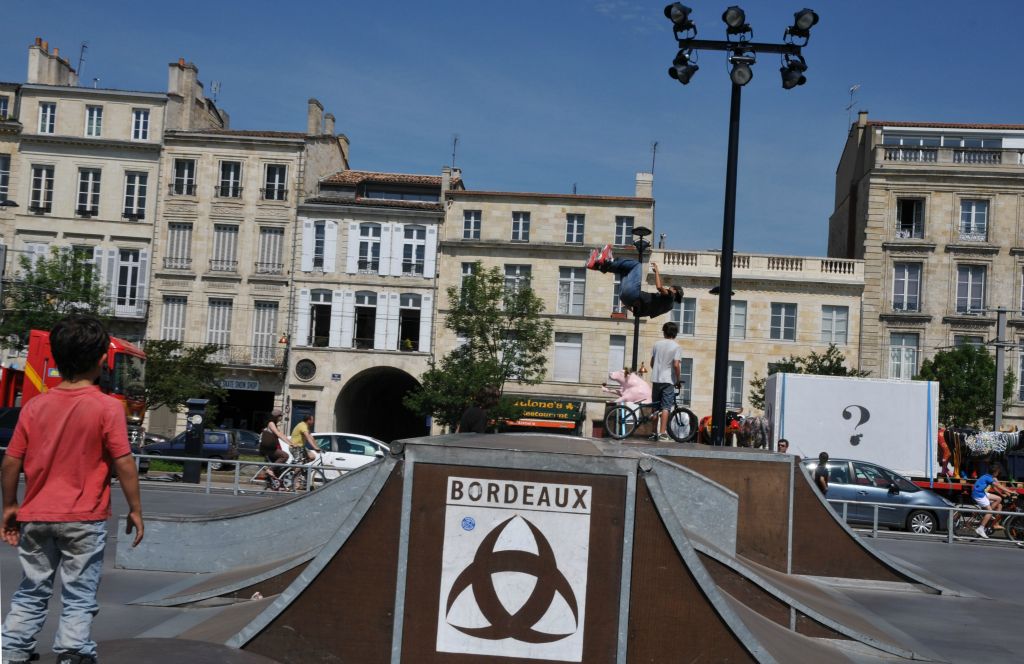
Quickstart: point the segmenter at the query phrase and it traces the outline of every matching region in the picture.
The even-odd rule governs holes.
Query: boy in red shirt
[[[24,575],[3,625],[3,662],[26,662],[33,658],[37,634],[44,623],[58,565],[62,582],[62,610],[54,644],[58,664],[95,664],[97,646],[90,636],[91,621],[98,610],[96,595],[101,574],[106,536],[106,519],[110,517],[110,469],[115,469],[129,507],[127,534],[135,530],[134,546],[142,540],[144,530],[137,471],[129,446],[123,405],[94,386],[105,362],[110,339],[102,324],[92,316],[72,315],[56,324],[50,334],[51,350],[64,380],[56,387],[33,399],[23,408],[0,470],[3,498],[2,539],[18,549]],[[27,483],[21,507],[17,501],[18,480],[23,469]]]

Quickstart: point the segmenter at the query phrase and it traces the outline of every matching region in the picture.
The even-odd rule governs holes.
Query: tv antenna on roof
[[[853,84],[849,89],[850,102],[846,109],[848,112],[848,128],[852,122],[852,109],[855,104],[855,96],[856,92],[860,89],[861,85],[859,84]]]
[[[79,57],[76,71],[80,79],[83,64],[85,60],[85,53],[88,47],[88,41],[82,41],[80,48],[80,55]]]
[[[212,98],[215,103],[217,101],[217,97],[221,89],[221,82],[219,81],[215,80],[211,82],[211,88]]]
[[[456,161],[457,148],[459,140],[459,134],[452,134],[452,151],[451,168],[455,169]]]
[[[651,145],[652,160],[651,163],[651,174],[653,177],[655,170],[655,166],[656,156],[658,145],[658,141],[653,141]]]

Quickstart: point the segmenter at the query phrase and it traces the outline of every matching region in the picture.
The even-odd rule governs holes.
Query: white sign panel
[[[589,550],[592,486],[455,477],[448,478],[436,649],[440,652],[578,662],[582,660]]]
[[[827,451],[832,458],[845,458],[872,462],[904,474],[929,477],[934,475],[939,393],[939,384],[935,382],[890,380],[786,374],[777,374],[770,377],[766,393],[769,398],[766,412],[773,424],[775,439],[786,437],[790,442],[790,452],[808,458],[817,458],[820,452]]]

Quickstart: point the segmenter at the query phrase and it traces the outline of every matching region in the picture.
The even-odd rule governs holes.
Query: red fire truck
[[[144,395],[145,354],[141,349],[122,339],[111,337],[107,358],[100,381],[100,388],[124,403],[130,442],[135,446],[142,444],[144,435],[143,422],[146,407]],[[0,407],[13,407],[22,406],[36,396],[56,386],[62,379],[52,355],[48,331],[30,330],[28,352],[23,369],[3,367],[0,372]]]

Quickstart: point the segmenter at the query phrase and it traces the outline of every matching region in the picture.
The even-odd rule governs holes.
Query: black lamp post
[[[646,251],[652,246],[645,238],[653,232],[649,229],[641,226],[633,228],[632,233],[637,239],[632,243],[638,253],[637,259],[642,265]],[[632,371],[636,373],[638,366],[639,345],[640,327],[640,317],[634,314],[634,332],[632,354]]]
[[[751,42],[752,30],[739,6],[729,6],[722,15],[727,37],[726,41],[696,40],[697,28],[691,17],[692,9],[677,2],[666,6],[664,13],[672,22],[679,49],[668,74],[686,86],[699,69],[695,55],[696,50],[724,51],[731,66],[730,77],[732,81],[721,257],[720,266],[719,300],[712,414],[712,444],[722,445],[724,441],[728,379],[728,363],[731,305],[737,169],[741,90],[752,78],[757,53],[776,53],[782,57],[780,72],[784,89],[791,89],[805,83],[806,62],[800,50],[809,40],[810,29],[818,22],[818,15],[808,8],[795,13],[793,26],[787,27],[782,44]]]

